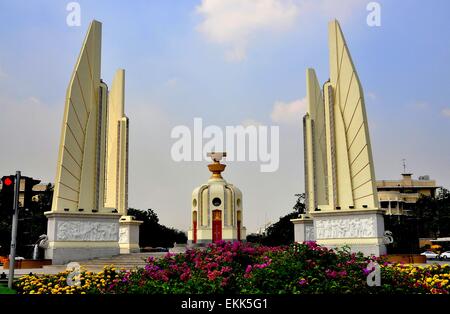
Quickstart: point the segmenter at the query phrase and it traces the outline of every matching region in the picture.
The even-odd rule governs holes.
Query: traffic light
[[[9,175],[11,176],[3,176],[1,180],[2,182],[2,188],[0,194],[0,207],[4,210],[8,210],[12,211],[13,209],[14,195],[14,191],[15,181],[16,177],[13,175]]]
[[[22,177],[22,181],[23,179],[25,181],[24,188],[23,193],[24,191],[23,197],[23,201],[21,205],[21,207],[25,208],[30,209],[33,201],[32,198],[37,193],[33,191],[33,187],[37,184],[41,182],[41,180],[36,180],[30,177]]]

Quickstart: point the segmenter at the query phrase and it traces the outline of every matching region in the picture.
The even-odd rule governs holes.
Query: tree
[[[143,221],[143,223],[140,227],[139,238],[140,246],[143,247],[147,246],[154,247],[173,247],[174,242],[179,243],[187,243],[187,238],[185,233],[179,230],[172,228],[167,227],[163,225],[159,224],[159,219],[156,214],[152,209],[148,209],[144,211],[137,209],[130,208],[128,211],[128,215],[133,216],[138,220]]]
[[[278,222],[273,224],[267,228],[266,233],[266,239],[264,240],[264,244],[269,245],[275,246],[280,245],[288,245],[294,241],[294,226],[290,220],[298,217],[298,212],[294,211],[280,218]]]
[[[45,191],[36,195],[37,199],[34,201],[28,203],[26,209],[23,208],[19,209],[19,219],[17,239],[17,256],[31,257],[33,249],[32,245],[36,242],[39,236],[46,233],[47,225],[47,219],[43,213],[51,209],[53,193],[53,186],[48,184]],[[6,256],[9,255],[11,235],[12,212],[9,207],[0,203],[0,255]]]
[[[281,245],[286,245],[292,243],[294,240],[294,228],[292,222],[289,220],[293,219],[298,218],[299,214],[305,213],[305,194],[304,193],[300,194],[294,194],[297,198],[295,205],[293,207],[294,211],[284,216],[280,217],[279,221],[269,226],[266,230],[265,235],[251,234],[247,237],[247,241],[252,242],[260,243],[266,245],[274,246]]]
[[[51,210],[53,194],[53,186],[48,184],[45,191],[38,194],[36,200],[29,203],[27,209],[20,209],[19,214],[19,220],[17,240],[17,255],[27,258],[31,258],[33,250],[33,245],[41,235],[46,233],[47,227],[47,219],[43,212]],[[181,243],[187,243],[187,236],[181,231],[161,225],[155,212],[152,210],[143,211],[130,208],[128,214],[136,217],[136,219],[144,222],[140,229],[140,242],[141,246],[154,246],[171,247],[174,242]],[[0,256],[8,256],[10,248],[11,234],[12,211],[1,204],[0,198]]]
[[[435,197],[423,196],[416,202],[416,215],[419,220],[420,218],[419,229],[419,235],[422,237],[431,237],[436,238],[442,236],[450,236],[450,191],[444,188],[439,188]]]
[[[389,230],[392,234],[394,242],[386,245],[387,250],[388,254],[411,254],[418,253],[419,248],[418,237],[418,218],[413,216],[397,215],[385,215],[384,218],[385,226],[385,230]]]
[[[385,223],[385,229],[393,232],[394,243],[387,245],[388,253],[419,253],[418,238],[436,238],[442,236],[450,236],[450,192],[444,188],[440,188],[437,192],[436,197],[426,196],[422,195],[415,204],[415,211],[413,216],[395,216],[387,215],[384,217]]]
[[[296,194],[294,195],[298,198],[297,199],[296,203],[293,208],[298,214],[305,214],[306,212],[306,205],[305,203],[306,197],[305,193],[300,193],[302,194]]]

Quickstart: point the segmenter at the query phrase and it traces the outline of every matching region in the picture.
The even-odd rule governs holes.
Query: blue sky
[[[440,185],[450,188],[450,102],[448,97],[450,65],[450,27],[448,23],[449,2],[445,0],[421,1],[377,1],[381,8],[381,27],[369,27],[366,22],[368,1],[356,0],[339,1],[321,0],[260,0],[260,7],[251,0],[225,0],[141,1],[78,1],[81,8],[81,27],[69,27],[66,23],[68,1],[0,1],[0,145],[12,153],[0,154],[0,172],[6,174],[20,169],[27,175],[53,182],[66,88],[89,23],[94,18],[103,22],[102,77],[110,85],[115,69],[126,68],[126,112],[130,119],[130,206],[155,209],[163,223],[186,230],[189,224],[190,195],[193,188],[207,180],[206,162],[175,163],[170,159],[171,129],[178,124],[192,125],[194,117],[203,117],[205,125],[237,125],[247,121],[280,127],[280,169],[274,173],[259,173],[259,165],[249,162],[230,162],[224,176],[244,192],[245,223],[251,232],[289,212],[295,200],[292,194],[304,191],[301,117],[304,111],[306,67],[315,67],[321,83],[328,79],[328,53],[327,22],[335,17],[339,20],[364,89],[377,179],[397,179],[402,171],[402,158],[407,159],[407,170],[417,175],[429,174]],[[282,111],[274,118],[276,103]],[[19,121],[20,131],[13,135]],[[235,24],[228,24],[232,16]]]

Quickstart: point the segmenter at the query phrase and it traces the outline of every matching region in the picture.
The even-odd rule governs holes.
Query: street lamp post
[[[19,194],[21,175],[21,171],[16,171],[15,185],[14,189],[13,216],[12,224],[11,243],[10,250],[9,271],[8,284],[8,288],[12,289],[14,276],[14,271],[16,251],[16,244],[17,232],[18,220],[19,210],[18,206],[19,200]]]

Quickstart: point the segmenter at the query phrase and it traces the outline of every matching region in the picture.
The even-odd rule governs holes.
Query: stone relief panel
[[[345,218],[317,219],[315,222],[315,228],[317,239],[344,238],[356,238],[373,237],[377,237],[376,226],[376,221],[375,217],[359,217],[347,218],[343,217]]]
[[[57,236],[57,240],[74,241],[117,241],[119,236],[119,227],[118,223],[99,222],[95,222],[89,221],[90,222],[80,221],[58,221],[56,231]]]
[[[128,228],[120,228],[119,237],[119,242],[121,243],[125,243],[129,242],[129,232]]]
[[[315,240],[314,233],[314,226],[305,226],[305,241],[313,241]]]

